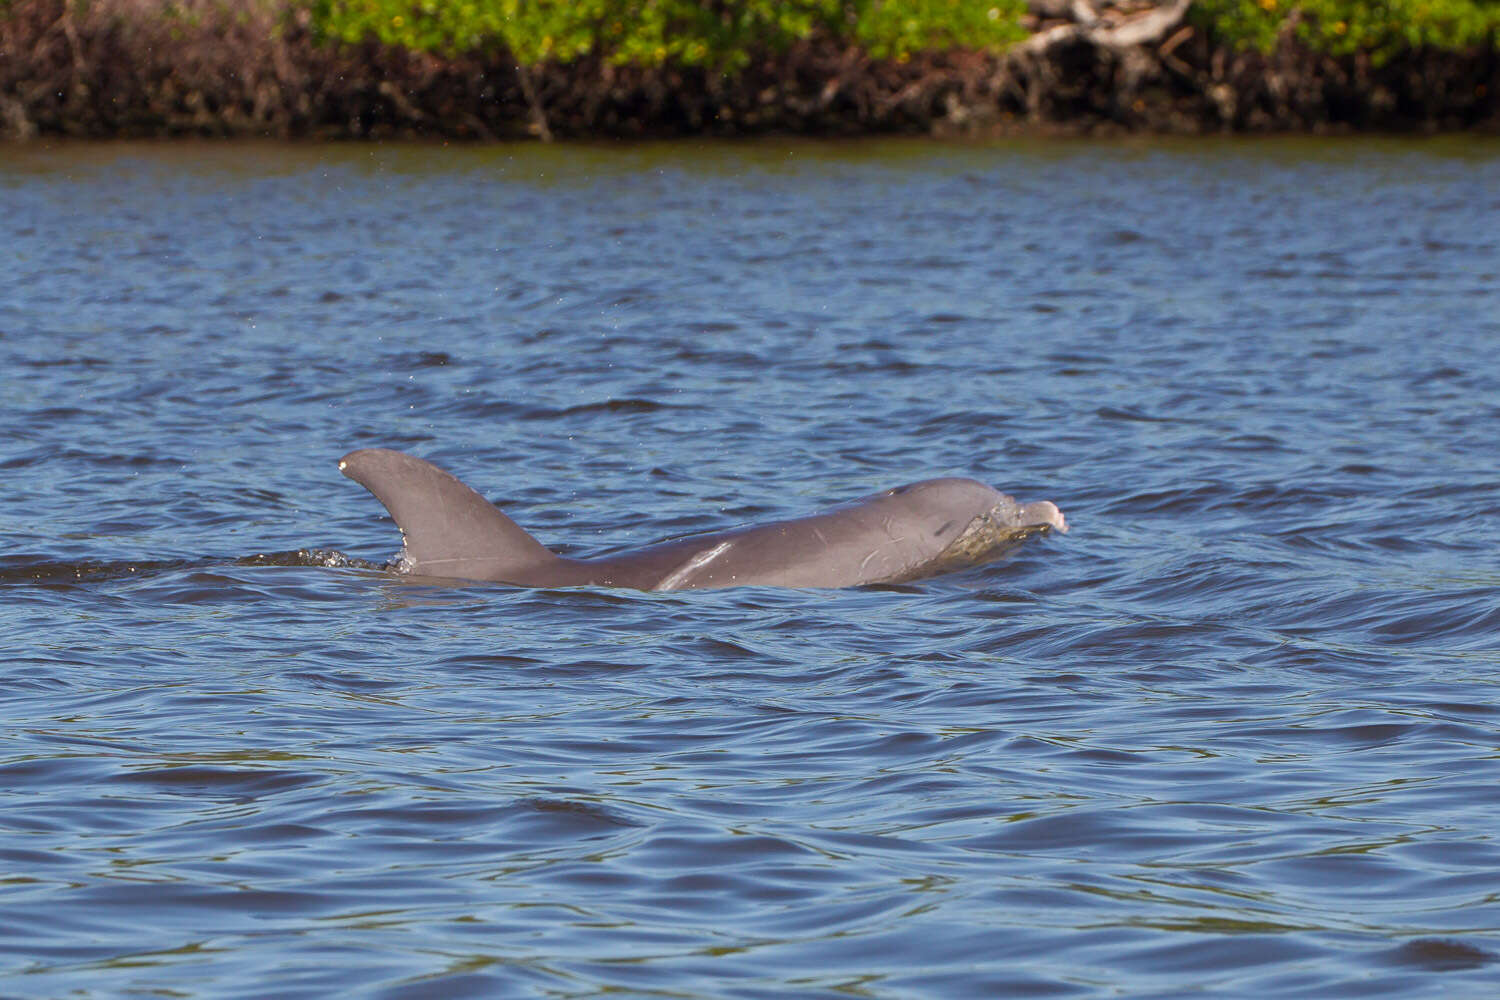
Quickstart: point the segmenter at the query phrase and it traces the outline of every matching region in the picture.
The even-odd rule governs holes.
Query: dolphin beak
[[[1034,524],[1045,525],[1061,533],[1067,533],[1069,528],[1062,512],[1055,504],[1049,501],[1037,501],[1025,505],[1024,509],[1028,523]]]

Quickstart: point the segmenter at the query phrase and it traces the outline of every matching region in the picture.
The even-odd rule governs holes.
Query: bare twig
[[[516,68],[523,92],[531,114],[533,127],[542,142],[553,142],[553,136],[548,123],[546,114],[535,87],[530,68],[517,60]]]

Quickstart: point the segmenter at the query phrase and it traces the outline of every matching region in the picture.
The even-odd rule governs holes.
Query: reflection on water
[[[947,997],[989,995],[1483,995],[1495,976],[1497,651],[1495,441],[1500,435],[1500,147],[1480,140],[1103,144],[763,143],[540,147],[169,145],[17,146],[0,159],[10,265],[0,270],[0,357],[8,374],[1,418],[0,620],[8,637],[0,773],[0,967],[6,995],[590,995]],[[920,478],[963,474],[1063,506],[1073,527],[979,570],[890,589],[647,593],[435,586],[382,572],[401,540],[377,503],[336,472],[338,455],[371,444],[408,449],[454,470],[558,550],[578,554],[788,515]]]

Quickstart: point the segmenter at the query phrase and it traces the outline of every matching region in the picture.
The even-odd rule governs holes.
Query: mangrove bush
[[[311,23],[318,37],[356,43],[371,39],[393,46],[447,55],[505,48],[520,63],[568,62],[591,55],[648,68],[669,63],[727,72],[743,69],[753,58],[818,34],[857,45],[877,59],[905,59],[917,52],[958,48],[999,49],[1026,36],[1018,20],[1026,9],[1024,0],[685,0],[355,0],[311,0]]]
[[[1225,43],[1269,52],[1288,35],[1314,50],[1338,57],[1366,53],[1378,66],[1402,51],[1428,49],[1459,51],[1495,47],[1500,39],[1500,0],[1194,0],[1193,18]]]

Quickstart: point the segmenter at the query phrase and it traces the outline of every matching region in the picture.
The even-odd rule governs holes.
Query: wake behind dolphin
[[[989,562],[1034,533],[1068,530],[1062,512],[1051,502],[1020,503],[975,480],[954,478],[929,480],[900,487],[808,516],[670,541],[598,559],[573,559],[556,555],[472,489],[447,472],[423,460],[393,450],[370,449],[351,452],[339,462],[340,471],[369,490],[385,506],[403,533],[404,547],[398,568],[417,575],[500,582],[529,587],[599,586],[664,591],[757,585],[802,588],[832,588],[903,582]]]

